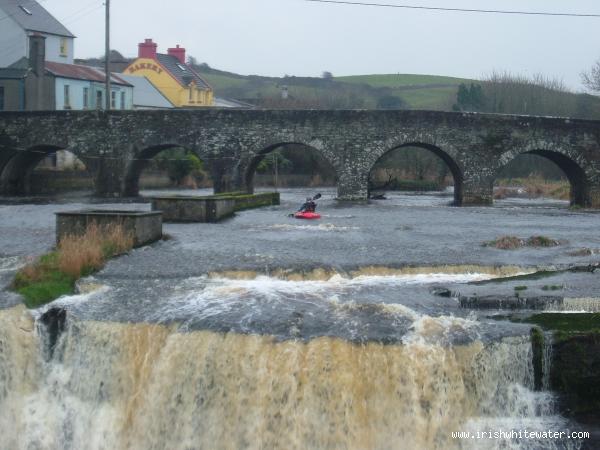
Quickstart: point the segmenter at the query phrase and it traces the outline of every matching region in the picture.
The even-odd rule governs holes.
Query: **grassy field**
[[[391,88],[402,87],[437,85],[453,85],[457,86],[463,83],[469,83],[474,81],[474,80],[432,75],[404,74],[382,74],[378,75],[367,75],[351,76],[335,77],[336,81],[351,83],[363,83],[375,87],[389,87]]]
[[[218,96],[250,100],[254,99],[275,98],[280,96],[282,86],[287,86],[290,98],[313,99],[336,96],[346,101],[351,108],[375,108],[379,98],[388,94],[401,98],[409,109],[449,110],[456,100],[456,92],[459,84],[471,82],[473,80],[442,76],[406,74],[389,74],[336,77],[331,80],[325,80],[321,78],[293,77],[279,78],[255,76],[246,76],[209,69],[197,69],[214,89]]]

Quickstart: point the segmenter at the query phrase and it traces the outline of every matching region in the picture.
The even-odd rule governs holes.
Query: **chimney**
[[[152,41],[152,39],[145,39],[144,43],[138,43],[138,57],[141,58],[156,59],[157,49],[157,44]]]
[[[168,51],[168,55],[173,56],[178,59],[181,64],[186,64],[185,59],[185,52],[186,52],[185,48],[182,48],[178,45],[177,44],[175,48],[169,48]]]
[[[38,76],[43,76],[45,68],[45,43],[46,37],[38,33],[35,33],[29,36],[29,68]]]

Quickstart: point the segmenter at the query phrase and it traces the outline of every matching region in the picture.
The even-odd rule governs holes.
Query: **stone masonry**
[[[83,161],[94,180],[96,194],[100,196],[134,196],[138,194],[139,176],[149,159],[168,148],[183,147],[192,150],[204,161],[214,180],[216,193],[231,190],[252,192],[254,171],[264,155],[284,144],[303,144],[319,152],[336,170],[338,178],[338,198],[342,200],[363,200],[367,198],[369,172],[379,158],[393,149],[405,146],[416,146],[432,151],[447,163],[455,179],[455,203],[459,205],[491,204],[493,183],[500,169],[520,154],[529,153],[546,157],[561,167],[571,183],[571,202],[575,205],[600,208],[600,121],[579,120],[560,118],[421,111],[317,110],[234,110],[207,109],[203,110],[0,112],[0,193],[4,195],[27,193],[29,171],[47,154],[63,149],[71,151]]]

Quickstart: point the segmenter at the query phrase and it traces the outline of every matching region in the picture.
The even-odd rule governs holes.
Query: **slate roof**
[[[28,71],[26,69],[4,68],[0,68],[0,79],[20,79],[25,78]]]
[[[0,0],[0,20],[8,16],[12,19],[25,30],[41,32],[61,36],[76,37],[68,30],[56,19],[38,3],[34,0]],[[30,15],[26,11],[31,13]]]
[[[257,107],[249,103],[233,99],[226,98],[220,97],[214,97],[214,106],[224,108],[235,108],[254,109]]]
[[[205,89],[211,89],[209,84],[187,64],[181,64],[177,58],[173,56],[165,54],[157,54],[156,56],[159,63],[169,72],[173,75],[182,86],[187,86],[192,80],[195,81],[197,87]]]
[[[90,81],[103,82],[105,81],[105,73],[102,69],[88,66],[52,62],[50,61],[45,61],[45,67],[48,72],[58,77],[86,80]],[[128,82],[121,78],[121,74],[111,73],[111,83],[126,86],[132,86]]]
[[[145,77],[132,75],[120,74],[119,76],[134,87],[133,92],[133,103],[135,107],[160,108],[172,108],[175,106]]]

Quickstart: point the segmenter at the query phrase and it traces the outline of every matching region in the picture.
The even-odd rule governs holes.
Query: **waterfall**
[[[552,363],[553,353],[554,333],[550,332],[544,332],[544,339],[543,343],[542,362],[543,371],[542,380],[542,388],[545,392],[550,390],[550,378]]]
[[[335,337],[319,337],[307,341],[277,340],[270,336],[206,331],[180,332],[176,326],[83,321],[69,317],[49,359],[45,327],[35,327],[27,312],[21,307],[0,311],[0,437],[0,449],[199,449],[276,448],[295,449],[324,448],[379,449],[493,448],[494,441],[471,443],[452,439],[450,432],[529,424],[530,428],[554,423],[550,394],[533,392],[532,352],[529,336],[507,338],[490,344],[438,345],[414,338],[402,344],[354,343]],[[539,448],[525,442],[515,448]]]
[[[587,298],[565,298],[563,302],[563,310],[568,311],[575,311],[596,312],[600,312],[600,298],[594,298],[591,297]]]

